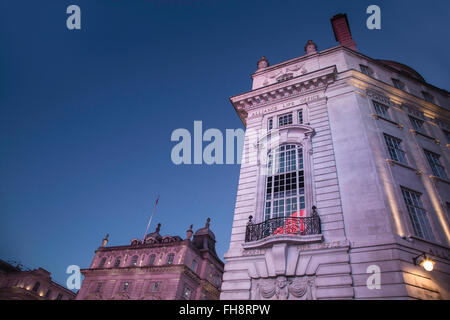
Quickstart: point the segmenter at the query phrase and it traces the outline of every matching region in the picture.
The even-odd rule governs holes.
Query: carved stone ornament
[[[265,56],[262,56],[258,62],[257,63],[257,70],[259,70],[265,68],[269,66],[269,63]]]
[[[275,278],[268,278],[252,279],[251,299],[262,300],[314,300],[315,282],[315,277],[311,276],[297,277],[291,277],[279,276]]]
[[[306,54],[313,54],[317,52],[317,46],[312,40],[308,40],[306,44],[304,49],[305,49]]]

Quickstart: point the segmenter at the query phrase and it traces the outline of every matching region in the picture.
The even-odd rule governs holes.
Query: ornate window
[[[121,257],[117,257],[114,264],[114,267],[119,267],[121,261]]]
[[[138,259],[138,255],[134,255],[132,258],[131,262],[131,266],[136,266],[137,264]]]
[[[265,197],[264,220],[281,217],[286,217],[300,210],[305,208],[305,197],[303,161],[303,154],[301,146],[289,144],[280,146],[269,154],[267,171]]]
[[[49,288],[48,291],[46,293],[45,297],[48,298],[49,298],[52,292],[51,288],[50,290]]]
[[[103,268],[106,261],[106,257],[103,257],[100,262],[98,266],[98,268]]]
[[[36,282],[33,288],[32,289],[33,292],[37,292],[40,286],[40,282]]]
[[[129,282],[124,282],[122,286],[122,290],[120,291],[125,292],[127,292],[129,287],[130,282],[129,284]]]

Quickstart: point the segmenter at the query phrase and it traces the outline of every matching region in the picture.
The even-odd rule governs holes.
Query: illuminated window
[[[372,101],[373,103],[376,114],[382,117],[389,119],[388,109],[389,107],[374,101]]]
[[[167,264],[173,264],[174,256],[173,252],[172,254],[171,252],[168,256],[167,260]]]
[[[148,262],[149,267],[150,266],[154,265],[155,257],[156,257],[155,254],[151,254],[153,255],[150,255]]]
[[[119,267],[121,261],[121,257],[117,257],[114,264],[114,267]]]
[[[303,158],[302,147],[295,145],[283,145],[278,148],[269,154],[267,170],[264,216],[265,220],[273,218],[288,216],[300,209],[305,209],[305,203],[304,177],[303,164]]]
[[[414,117],[410,116],[409,117],[410,121],[413,128],[415,130],[423,133],[424,132],[424,128],[423,127],[424,121]]]
[[[136,266],[137,265],[138,257],[139,256],[135,255],[132,257],[131,264],[132,266]]]
[[[40,282],[36,282],[32,289],[33,292],[37,292],[40,286]]]
[[[391,159],[402,163],[407,163],[405,153],[402,149],[401,146],[401,140],[392,136],[385,134],[384,135],[385,139]]]
[[[106,261],[106,260],[105,256],[104,258],[102,258],[98,266],[98,268],[103,268]]]
[[[437,154],[427,150],[424,150],[426,157],[434,175],[440,178],[447,179],[447,174],[446,174],[444,166],[440,163],[440,155]]]
[[[280,127],[294,123],[293,122],[292,113],[284,115],[278,117],[278,127]]]
[[[416,235],[422,238],[433,241],[434,239],[429,220],[428,221],[427,213],[423,206],[421,199],[421,194],[403,187],[401,187],[405,203],[407,207],[412,225]]]

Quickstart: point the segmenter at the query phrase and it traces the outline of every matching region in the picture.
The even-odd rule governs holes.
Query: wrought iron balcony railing
[[[296,235],[298,236],[315,235],[321,234],[321,225],[319,216],[315,213],[313,216],[307,217],[285,217],[273,218],[254,225],[252,221],[252,216],[249,217],[249,223],[247,224],[246,231],[245,242],[250,242],[259,240],[270,236],[285,235]]]

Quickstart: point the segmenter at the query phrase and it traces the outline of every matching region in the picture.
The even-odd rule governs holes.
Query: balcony
[[[253,217],[249,216],[249,221],[246,228],[245,240],[246,244],[245,247],[250,247],[250,242],[261,242],[261,245],[268,242],[263,240],[275,240],[270,242],[277,242],[279,241],[288,242],[292,241],[297,242],[314,242],[322,240],[320,218],[317,214],[314,207],[313,209],[313,214],[309,217],[285,217],[273,218],[254,225],[252,221]]]

